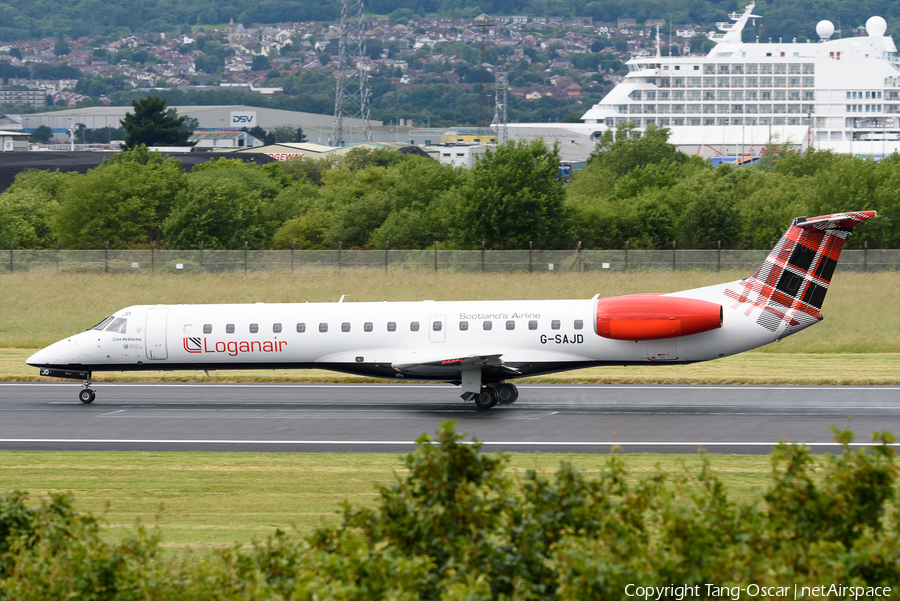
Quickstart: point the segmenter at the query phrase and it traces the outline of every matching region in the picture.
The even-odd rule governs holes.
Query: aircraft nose
[[[69,339],[65,339],[55,343],[35,353],[26,360],[26,365],[35,366],[60,365],[81,362],[77,360],[76,353],[75,342]]]
[[[47,349],[43,349],[31,355],[26,361],[26,364],[30,366],[37,366],[48,363],[47,358],[48,356]]]

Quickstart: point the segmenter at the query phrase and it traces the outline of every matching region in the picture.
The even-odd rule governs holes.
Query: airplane
[[[741,280],[669,294],[640,294],[579,300],[551,300],[376,302],[325,303],[162,305],[133,305],[116,312],[93,327],[44,348],[27,359],[27,364],[39,368],[42,376],[83,380],[79,401],[93,403],[92,374],[105,371],[196,370],[316,368],[383,379],[443,381],[461,386],[463,401],[472,400],[480,410],[515,403],[519,394],[511,379],[602,365],[686,364],[717,359],[756,348],[801,331],[823,319],[820,310],[845,241],[857,224],[876,216],[875,211],[855,211],[795,220],[755,273]]]

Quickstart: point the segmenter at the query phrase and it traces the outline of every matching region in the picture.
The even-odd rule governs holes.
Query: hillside
[[[111,0],[101,3],[96,0],[7,0],[0,3],[0,42],[64,35],[74,38],[118,35],[142,32],[176,32],[184,25],[225,24],[231,19],[246,24],[304,21],[333,21],[339,19],[340,3],[336,0],[312,3],[299,0],[230,0],[216,4],[205,0]],[[620,18],[634,18],[639,24],[650,18],[666,19],[667,24],[697,23],[707,30],[729,13],[742,7],[744,2],[727,1],[673,0],[665,3],[658,0],[612,1],[605,2],[582,0],[447,0],[371,0],[365,4],[368,13],[386,15],[405,9],[413,14],[461,17],[474,17],[483,12],[494,15],[590,16],[596,21],[614,22]],[[815,39],[815,23],[821,19],[829,19],[844,30],[844,35],[851,35],[851,29],[862,25],[869,16],[879,14],[888,20],[888,34],[896,34],[900,29],[900,5],[870,0],[852,3],[823,0],[811,14],[809,4],[784,0],[762,1],[757,3],[757,13],[765,17],[755,25],[761,38]]]

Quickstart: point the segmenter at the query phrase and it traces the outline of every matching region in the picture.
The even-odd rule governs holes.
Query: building
[[[218,131],[194,131],[188,141],[196,143],[193,150],[232,150],[257,146],[262,146],[261,142],[247,132],[239,131],[220,130]]]
[[[381,148],[396,149],[384,145],[372,143],[364,143],[352,144],[341,147],[333,147],[310,143],[277,143],[272,145],[246,148],[237,152],[241,154],[253,153],[258,154],[264,154],[277,160],[282,161],[293,158],[316,159],[333,156],[340,156],[346,154],[353,148],[367,148],[376,149]]]
[[[0,104],[21,105],[28,105],[36,107],[40,107],[47,106],[47,92],[42,89],[16,89],[8,87],[0,87]]]
[[[0,152],[27,151],[29,147],[28,140],[30,135],[19,132],[0,130]]]
[[[464,167],[470,170],[474,167],[480,157],[484,155],[486,151],[485,146],[456,146],[440,148],[439,161],[441,165],[450,165],[454,167]]]
[[[334,116],[294,111],[237,105],[218,106],[175,106],[178,115],[198,119],[197,129],[210,130],[252,128],[257,125],[267,130],[282,126],[298,127],[331,131]],[[68,128],[82,122],[88,129],[115,128],[121,127],[121,122],[125,115],[134,110],[132,106],[101,106],[36,114],[9,115],[4,117],[20,122],[24,132],[29,133],[41,125],[47,125],[56,135],[54,139],[62,143],[68,136]],[[344,118],[344,127],[361,129],[363,123],[361,119]],[[369,121],[374,126],[382,126],[382,121]]]

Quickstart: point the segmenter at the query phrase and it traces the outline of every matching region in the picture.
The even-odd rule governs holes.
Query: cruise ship
[[[702,156],[755,155],[771,144],[787,145],[800,150],[810,147],[879,158],[900,150],[900,64],[893,38],[885,35],[887,24],[881,16],[869,17],[865,27],[867,35],[834,39],[835,27],[825,19],[816,26],[819,42],[745,40],[753,31],[743,32],[750,19],[759,19],[751,2],[741,14],[730,14],[731,22],[716,23],[719,31],[707,34],[716,44],[707,56],[661,56],[657,45],[656,56],[629,59],[627,76],[605,98],[582,115],[585,125],[595,127],[594,135],[624,123],[633,123],[640,132],[652,124],[671,129],[670,141],[685,152]]]

